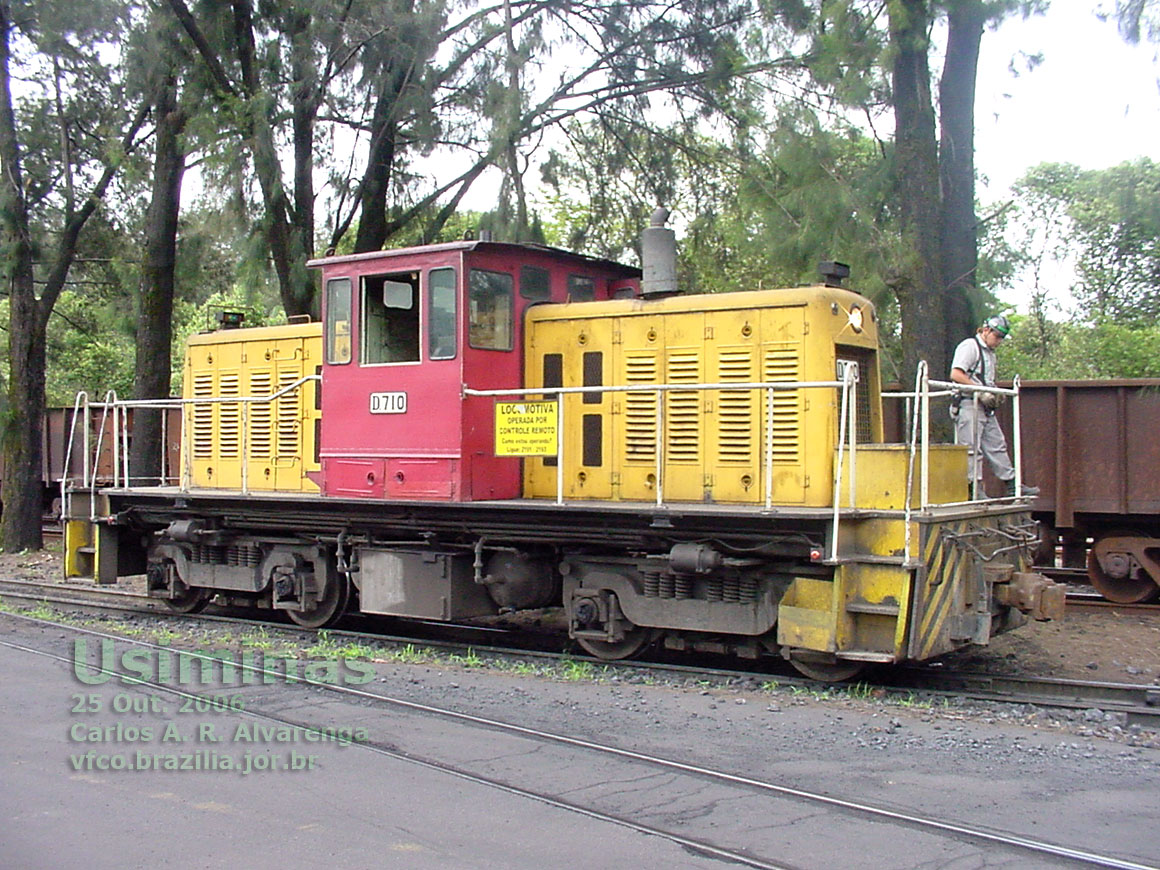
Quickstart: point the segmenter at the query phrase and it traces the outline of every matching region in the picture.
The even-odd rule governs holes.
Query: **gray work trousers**
[[[994,414],[988,414],[981,406],[976,410],[973,402],[964,400],[956,413],[952,407],[952,417],[955,423],[955,444],[965,444],[968,448],[968,482],[974,479],[982,480],[982,467],[981,458],[985,457],[997,478],[1003,481],[1013,480],[1015,474],[1004,435]]]

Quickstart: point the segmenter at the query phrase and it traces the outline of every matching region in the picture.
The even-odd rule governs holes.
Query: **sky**
[[[1143,155],[1160,161],[1160,66],[1156,59],[1157,46],[1144,43],[1132,47],[1121,38],[1113,22],[1102,22],[1092,13],[1093,0],[1054,0],[1046,15],[1006,20],[997,31],[984,33],[979,63],[976,102],[976,167],[989,183],[979,185],[982,200],[1001,201],[1010,185],[1030,167],[1042,162],[1068,162],[1092,169],[1106,168]],[[1021,52],[1043,54],[1041,65],[1016,77],[1008,68]]]
[[[1010,187],[1030,168],[1042,162],[1067,162],[1089,169],[1103,169],[1144,156],[1160,162],[1160,65],[1156,55],[1160,47],[1144,43],[1134,46],[1123,41],[1113,22],[1102,22],[1093,13],[1094,0],[1053,0],[1047,15],[1007,20],[997,31],[985,33],[981,44],[976,95],[976,169],[980,176],[977,193],[983,215],[1008,200]],[[1052,317],[1067,317],[1075,306],[1068,288],[1074,280],[1073,266],[1066,262],[1047,264],[1040,275],[1041,287],[1049,292],[1047,311]],[[1010,287],[998,289],[1000,299],[1026,314],[1034,288],[1030,274],[1018,276]],[[1042,54],[1042,62],[1029,72],[1019,61],[1020,53]],[[1017,76],[1011,72],[1012,61],[1023,71]]]

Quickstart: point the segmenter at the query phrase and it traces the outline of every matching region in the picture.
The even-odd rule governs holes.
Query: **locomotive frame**
[[[652,643],[757,656],[775,650],[811,675],[833,680],[852,676],[867,664],[929,659],[1062,609],[1063,589],[1029,570],[1036,534],[1025,500],[966,501],[965,448],[927,443],[925,415],[917,416],[909,445],[883,444],[874,306],[833,279],[811,287],[698,297],[671,294],[670,268],[646,261],[644,283],[636,269],[538,246],[467,242],[322,259],[324,323],[222,333],[193,339],[187,360],[182,483],[176,487],[73,484],[66,510],[68,569],[107,582],[127,573],[146,573],[149,592],[179,610],[198,610],[212,598],[280,609],[306,627],[331,624],[347,610],[452,621],[547,605],[562,606],[571,637],[590,653],[609,660],[634,655]],[[556,456],[496,456],[495,403],[499,399],[559,403]],[[918,410],[929,409],[930,382],[920,379]]]

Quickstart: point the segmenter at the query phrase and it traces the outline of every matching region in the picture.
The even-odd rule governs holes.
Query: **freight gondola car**
[[[645,271],[536,245],[470,241],[320,259],[323,323],[225,331],[193,338],[187,353],[181,482],[172,488],[116,485],[76,496],[100,505],[101,522],[73,529],[102,580],[133,572],[147,574],[149,592],[180,610],[197,610],[212,598],[279,609],[307,627],[329,625],[348,610],[432,620],[460,620],[529,608],[561,606],[572,638],[591,654],[610,659],[632,656],[653,643],[755,656],[777,650],[804,672],[831,679],[849,677],[867,664],[929,659],[1062,609],[1062,588],[1029,570],[1037,533],[1025,501],[967,502],[964,448],[883,443],[876,314],[870,301],[840,284],[842,270],[832,263],[823,284],[787,289],[698,296],[677,293],[672,231],[656,224],[645,232]]]
[[[1037,381],[1022,385],[1022,423],[1032,439],[1023,454],[1027,477],[1041,486],[1041,495],[1032,503],[1033,513],[1043,526],[1042,562],[1052,565],[1058,545],[1064,566],[1085,566],[1090,583],[1107,599],[1120,603],[1145,602],[1160,597],[1160,420],[1160,379],[1122,379],[1093,381]]]
[[[1040,486],[1040,495],[1031,502],[1032,515],[1041,525],[1041,542],[1035,564],[1049,567],[1084,568],[1093,587],[1112,602],[1135,603],[1160,599],[1160,439],[1160,379],[1023,380],[1020,391],[1024,478]],[[906,427],[904,402],[890,399],[886,406],[887,430],[899,438]],[[1010,404],[998,409],[999,420],[1010,441],[1013,423]],[[1000,485],[988,472],[985,487],[999,492]]]
[[[127,414],[124,430],[127,436],[117,443],[113,434],[117,431],[111,416],[90,416],[88,420],[88,467],[86,463],[85,440],[82,419],[77,407],[48,407],[41,425],[41,497],[43,517],[46,524],[56,523],[61,517],[61,479],[107,483],[114,479],[113,466],[121,460],[119,450],[127,449],[133,441],[132,411]],[[162,474],[169,481],[175,483],[180,445],[180,410],[172,409],[165,412],[166,421],[165,440],[167,445],[165,464]],[[0,501],[3,497],[4,463],[0,454]]]

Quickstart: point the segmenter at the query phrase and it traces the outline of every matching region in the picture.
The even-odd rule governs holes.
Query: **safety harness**
[[[965,370],[969,377],[976,379],[976,371],[981,372],[981,376],[977,378],[980,384],[986,385],[986,362],[983,346],[977,334],[973,337],[977,347],[978,354],[976,363],[969,368]],[[952,397],[951,401],[953,410],[957,412],[963,402],[966,398],[964,394],[956,390]],[[993,413],[989,409],[986,413]]]

